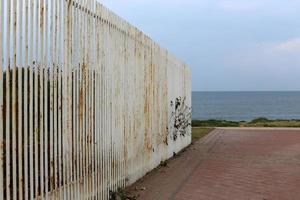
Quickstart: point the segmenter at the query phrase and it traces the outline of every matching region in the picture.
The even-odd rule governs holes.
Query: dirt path
[[[231,200],[235,199],[240,200],[246,199],[261,200],[300,200],[300,130],[282,129],[227,129],[217,129],[194,144],[174,159],[170,160],[167,166],[155,170],[127,190],[132,194],[138,194],[140,200],[165,200],[169,199],[184,200],[214,200],[225,199]]]

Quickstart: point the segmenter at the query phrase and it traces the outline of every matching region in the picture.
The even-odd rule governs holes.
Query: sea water
[[[220,119],[238,121],[248,121],[260,117],[265,117],[271,119],[300,119],[300,92],[192,92],[192,109],[193,119],[205,120],[206,119]]]

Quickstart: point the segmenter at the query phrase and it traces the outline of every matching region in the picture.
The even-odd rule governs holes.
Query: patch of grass
[[[240,122],[235,121],[219,120],[213,120],[215,119],[207,120],[193,120],[192,122],[192,126],[195,127],[296,127],[300,127],[300,120],[295,119],[291,120],[283,120],[279,119],[275,120],[271,120],[263,117],[259,118],[257,118],[249,122],[243,121],[238,121]]]
[[[218,120],[213,119],[209,120],[193,120],[192,122],[192,126],[195,127],[239,127],[240,123],[239,122],[223,120]]]
[[[295,127],[300,127],[300,120],[254,120],[244,125],[246,127],[292,127],[297,128]]]
[[[257,118],[249,122],[248,124],[265,123],[267,123],[271,121],[271,120],[268,119],[263,117],[259,117],[261,118]]]
[[[111,191],[109,193],[109,200],[137,200],[138,197],[136,196],[131,196],[127,194],[126,193],[122,188],[117,188],[119,189],[115,192]]]
[[[210,133],[210,132],[214,130],[214,128],[192,128],[192,140],[194,141],[199,139]]]
[[[158,166],[163,167],[167,167],[168,165],[168,161],[161,161],[160,165]]]

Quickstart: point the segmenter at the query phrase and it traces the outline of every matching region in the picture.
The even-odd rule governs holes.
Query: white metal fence
[[[191,95],[189,68],[156,44],[151,39],[95,1],[90,0],[1,0],[0,11],[0,58],[1,62],[0,75],[0,199],[30,199],[39,198],[62,199],[109,199],[109,192],[132,183],[149,171],[190,143],[191,139]]]

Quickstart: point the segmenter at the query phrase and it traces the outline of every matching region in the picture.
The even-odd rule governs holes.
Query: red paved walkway
[[[139,193],[141,200],[164,200],[168,199],[181,200],[222,200],[241,200],[245,199],[258,200],[300,200],[300,130],[273,130],[229,129],[221,129],[213,132],[192,146],[179,157],[169,162],[168,167],[159,169],[153,172],[144,179],[135,184],[131,189],[135,193]],[[144,188],[145,186],[146,190],[142,191],[138,188]]]

